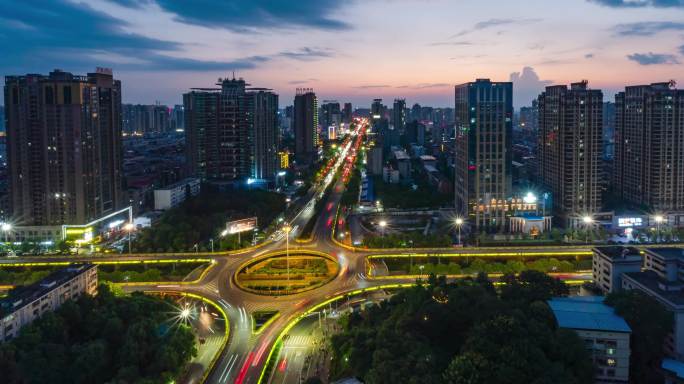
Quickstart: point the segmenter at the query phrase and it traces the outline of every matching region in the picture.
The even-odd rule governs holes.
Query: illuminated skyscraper
[[[506,227],[506,201],[511,195],[511,168],[512,102],[512,82],[492,82],[488,79],[477,79],[476,81],[455,86],[456,149],[455,162],[455,187],[456,211],[469,219],[476,228],[496,230]]]

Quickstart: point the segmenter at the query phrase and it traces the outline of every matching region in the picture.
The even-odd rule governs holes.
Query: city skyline
[[[531,0],[524,4],[496,1],[486,3],[435,1],[426,2],[404,1],[343,2],[322,1],[281,4],[265,1],[245,3],[233,2],[188,7],[173,0],[96,0],[85,5],[65,0],[38,5],[2,1],[5,21],[0,28],[0,42],[8,53],[0,61],[0,76],[49,72],[55,66],[68,71],[84,72],[98,66],[111,67],[124,84],[123,102],[149,104],[158,101],[167,105],[182,104],[181,95],[191,87],[233,75],[270,87],[280,95],[281,106],[291,104],[297,87],[313,87],[320,99],[350,100],[356,105],[369,106],[373,98],[380,97],[387,103],[396,98],[407,98],[407,104],[419,103],[443,107],[452,106],[453,86],[480,77],[513,82],[515,108],[528,104],[547,86],[587,79],[594,89],[603,89],[606,101],[625,86],[673,80],[681,81],[684,41],[681,35],[684,3],[677,1],[647,0],[639,1],[573,0],[563,4]]]

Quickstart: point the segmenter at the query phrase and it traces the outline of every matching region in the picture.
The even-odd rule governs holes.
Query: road
[[[239,289],[232,280],[242,264],[251,259],[270,252],[284,251],[287,243],[284,236],[276,237],[258,246],[234,252],[157,254],[114,255],[110,254],[72,256],[68,258],[53,256],[4,259],[0,263],[42,263],[79,261],[101,263],[150,263],[197,259],[214,261],[215,265],[197,281],[187,283],[149,284],[129,285],[124,288],[131,291],[183,292],[203,297],[217,304],[226,314],[229,320],[230,334],[229,340],[208,376],[206,383],[257,383],[272,347],[284,329],[288,329],[290,323],[311,308],[327,299],[364,288],[375,287],[387,284],[387,280],[371,280],[366,275],[366,257],[374,255],[390,254],[407,256],[416,254],[507,257],[550,256],[562,254],[587,255],[592,251],[589,246],[577,246],[494,248],[371,250],[346,247],[332,239],[333,227],[339,202],[345,188],[343,181],[346,172],[351,170],[354,154],[358,149],[366,125],[360,126],[332,171],[338,170],[341,175],[332,187],[332,191],[319,215],[311,241],[304,243],[294,242],[295,233],[290,234],[290,251],[295,253],[297,249],[317,250],[334,256],[340,264],[340,271],[337,277],[326,285],[303,293],[277,297],[256,295]],[[328,183],[333,180],[329,177],[305,196],[309,203],[303,204],[303,208],[288,217],[291,227],[304,228],[310,217],[315,213],[312,208],[315,199],[322,195]],[[252,329],[251,313],[261,310],[277,310],[280,315],[262,332],[255,334]],[[293,341],[285,346],[293,350],[287,353],[295,369],[304,363]],[[289,378],[274,372],[274,382],[290,382]],[[411,282],[414,278],[404,277],[400,282]]]

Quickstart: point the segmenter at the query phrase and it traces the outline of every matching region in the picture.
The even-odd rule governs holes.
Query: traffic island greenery
[[[192,272],[198,273],[200,267],[203,271],[210,266],[210,264],[201,262],[184,262],[180,263],[161,263],[151,266],[147,264],[136,264],[98,265],[98,280],[116,283],[153,282],[165,281],[176,282],[181,281]],[[11,267],[7,264],[6,268],[0,268],[0,285],[8,285],[21,286],[33,284],[55,271],[63,268],[63,266],[49,267],[38,266],[24,267]]]
[[[199,268],[205,269],[211,265],[207,263],[171,263],[167,264],[158,264],[153,267],[145,265],[126,264],[122,265],[102,265],[98,266],[98,276],[100,280],[116,283],[133,282],[158,282],[163,281],[176,282],[184,280],[185,277]]]
[[[203,251],[210,250],[210,239],[214,238],[214,250],[232,250],[249,244],[252,240],[250,235],[242,235],[241,244],[237,243],[237,235],[223,238],[219,235],[225,228],[226,222],[230,220],[256,216],[261,227],[265,228],[281,214],[285,208],[285,195],[257,189],[258,190],[233,190],[224,192],[212,191],[203,191],[200,195],[190,198],[177,207],[169,210],[152,227],[141,230],[137,235],[132,245],[133,252],[191,252],[196,250]]]
[[[445,278],[429,277],[428,283],[401,291],[389,299],[362,312],[355,311],[343,321],[343,331],[331,338],[333,357],[331,369],[333,378],[356,377],[367,383],[444,383],[453,384],[506,383],[512,384],[543,383],[588,383],[593,381],[593,366],[582,340],[571,330],[557,328],[554,316],[545,301],[555,296],[567,295],[568,287],[560,281],[537,271],[525,271],[518,276],[508,275],[504,277],[506,283],[498,293],[485,275],[448,284]]]
[[[289,277],[288,273],[288,263],[284,255],[275,256],[255,261],[241,268],[235,279],[237,285],[242,289],[252,293],[267,295],[283,295],[301,293],[321,286],[332,280],[337,274],[339,270],[338,264],[331,258],[315,255],[291,253],[289,259]]]
[[[450,236],[446,234],[432,234],[424,235],[422,231],[412,231],[404,233],[369,236],[364,237],[363,241],[363,245],[369,248],[407,248],[408,251],[412,247],[418,248],[437,247],[448,247],[452,245],[452,240]]]
[[[439,275],[458,275],[463,274],[474,275],[480,273],[509,273],[516,274],[526,270],[533,270],[541,272],[562,272],[566,273],[584,270],[589,270],[593,267],[591,258],[580,259],[570,258],[566,259],[548,258],[538,258],[534,260],[523,261],[519,260],[487,260],[475,258],[454,258],[426,257],[416,258],[387,258],[383,260],[389,269],[390,274],[406,274],[427,276],[432,273]]]
[[[259,333],[268,325],[279,316],[279,311],[256,311],[252,313],[252,332],[256,334]]]
[[[97,297],[83,296],[75,301],[66,301],[56,312],[47,313],[30,325],[23,328],[17,338],[0,345],[0,370],[3,383],[10,384],[37,383],[152,383],[167,384],[181,375],[197,352],[195,345],[195,337],[189,327],[175,324],[172,319],[175,306],[171,300],[135,293],[126,297],[115,297],[104,284],[99,286]]]

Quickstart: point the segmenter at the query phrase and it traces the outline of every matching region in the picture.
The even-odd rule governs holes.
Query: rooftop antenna
[[[232,75],[233,80],[235,80],[235,72],[233,69],[232,73],[233,77]]]

